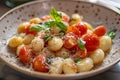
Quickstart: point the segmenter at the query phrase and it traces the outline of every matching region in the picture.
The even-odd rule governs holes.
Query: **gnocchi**
[[[74,62],[71,58],[68,58],[64,60],[63,67],[63,72],[66,74],[73,74],[77,73],[77,67]]]
[[[34,51],[37,52],[41,51],[44,47],[44,40],[39,38],[40,37],[36,37],[32,40],[31,44]]]
[[[61,49],[63,45],[63,42],[61,38],[57,37],[53,37],[52,39],[48,41],[48,48],[52,51],[57,51]]]
[[[27,64],[30,68],[32,64],[32,69],[35,71],[47,73],[52,74],[75,74],[89,71],[93,69],[98,64],[102,64],[102,61],[103,63],[105,57],[106,51],[110,50],[110,49],[112,45],[112,37],[105,33],[107,33],[106,26],[104,25],[96,26],[95,28],[89,23],[85,21],[83,21],[83,17],[78,14],[72,14],[71,19],[70,21],[70,17],[66,13],[58,11],[54,8],[52,8],[50,12],[50,15],[46,15],[40,18],[39,17],[33,18],[27,22],[24,22],[18,26],[17,30],[18,34],[9,39],[8,44],[9,47],[16,50],[16,54],[18,57],[17,59],[25,65]]]
[[[13,37],[9,40],[8,46],[9,44],[9,47],[14,48],[15,48],[22,44],[23,43],[23,39],[20,37],[15,36]]]
[[[104,50],[102,51],[108,51],[106,50],[110,49],[111,45],[112,45],[112,41],[110,37],[108,36],[103,36],[101,37],[100,38],[100,49]]]
[[[91,58],[86,58],[80,61],[76,64],[77,66],[78,72],[83,72],[91,70],[94,66],[93,61]]]
[[[102,62],[104,59],[105,54],[104,53],[102,49],[97,49],[93,52],[92,53],[90,56],[90,57],[93,61],[94,64],[98,64]]]

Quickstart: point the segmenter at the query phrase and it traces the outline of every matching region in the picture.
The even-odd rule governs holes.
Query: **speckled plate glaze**
[[[25,4],[15,8],[9,11],[4,15],[0,18],[0,57],[7,65],[16,70],[28,75],[41,78],[48,79],[61,79],[80,79],[95,75],[107,70],[120,61],[120,39],[119,41],[120,35],[120,11],[118,11],[115,7],[107,6],[105,4],[94,2],[87,1],[71,0],[38,0],[40,1],[36,1]],[[112,47],[105,59],[103,63],[103,64],[88,72],[84,72],[76,74],[60,75],[56,74],[56,75],[38,72],[34,71],[30,68],[26,66],[22,65],[16,57],[14,52],[10,50],[7,46],[7,40],[14,35],[17,34],[17,26],[21,23],[29,20],[32,18],[36,17],[40,17],[44,15],[49,14],[51,7],[55,7],[56,9],[64,12],[70,15],[74,13],[78,13],[84,17],[84,20],[90,23],[95,27],[102,24],[107,26],[107,30],[116,29],[117,29],[116,36],[114,39],[114,43],[115,42]]]

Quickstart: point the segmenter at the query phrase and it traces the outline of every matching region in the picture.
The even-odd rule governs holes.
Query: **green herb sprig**
[[[56,26],[60,28],[62,32],[63,30],[64,32],[68,29],[67,28],[66,24],[62,22],[62,14],[58,12],[57,11],[55,8],[52,8],[50,12],[50,16],[52,19],[53,20],[48,20],[41,25],[42,24],[35,25],[30,28],[31,31],[37,31],[37,32],[41,30],[45,30],[46,31],[50,29],[51,27]]]
[[[114,33],[118,30],[115,29],[110,30],[108,33],[107,31],[107,36],[108,36],[112,39],[114,39],[116,35],[116,33]]]
[[[86,49],[85,46],[85,41],[81,40],[83,39],[78,39],[77,44],[78,42],[78,45],[81,50],[85,50]]]

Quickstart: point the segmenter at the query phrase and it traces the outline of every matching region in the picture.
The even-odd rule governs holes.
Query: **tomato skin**
[[[25,64],[29,64],[33,58],[33,54],[31,49],[29,47],[25,46],[23,46],[20,50],[19,57],[21,62],[23,62]]]
[[[69,17],[64,15],[62,15],[62,21],[69,22]]]
[[[25,27],[25,33],[27,34],[31,34],[36,35],[38,33],[35,31],[30,31],[31,24]]]
[[[85,35],[83,34],[87,33],[87,26],[82,22],[79,23],[75,25],[77,28],[81,33],[81,35]]]
[[[106,27],[102,25],[97,27],[96,27],[93,32],[95,34],[98,36],[102,36],[105,35],[106,31]]]
[[[82,38],[86,43],[85,42],[85,46],[87,50],[88,51],[92,51],[96,50],[99,46],[100,42],[98,36],[95,34],[86,34],[82,36]]]
[[[41,54],[37,56],[36,56],[33,61],[33,68],[35,71],[44,72],[48,72],[49,70],[48,66],[46,62],[46,54]]]
[[[74,55],[72,56],[75,58],[86,58],[88,56],[87,51],[87,49],[84,50],[78,49]]]
[[[63,46],[68,49],[70,49],[76,46],[77,44],[77,36],[73,33],[67,33],[64,37],[63,39],[64,43],[64,45]]]
[[[41,20],[44,21],[51,19],[52,18],[48,15],[46,15],[42,17]]]
[[[80,37],[81,36],[81,32],[79,30],[76,26],[69,26],[66,32],[66,33],[70,33],[70,32],[74,33],[74,34],[79,36]]]

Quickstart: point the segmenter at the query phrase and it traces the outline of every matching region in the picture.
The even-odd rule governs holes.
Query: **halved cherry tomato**
[[[79,29],[75,26],[68,26],[70,27],[66,27],[68,28],[66,32],[66,33],[70,33],[71,32],[80,37],[81,35],[81,31],[79,31]]]
[[[41,20],[44,21],[51,19],[52,18],[48,15],[46,15],[42,17]]]
[[[20,50],[19,56],[20,60],[21,61],[25,64],[29,64],[33,58],[33,54],[31,49],[27,46],[23,46]]]
[[[25,33],[27,34],[31,34],[36,35],[38,33],[35,31],[30,31],[30,29],[31,25],[29,25],[25,27]]]
[[[77,44],[77,36],[73,33],[67,33],[64,37],[63,39],[64,43],[64,47],[68,49],[70,49],[76,46]]]
[[[63,15],[62,16],[62,21],[67,22],[69,22],[69,16]]]
[[[40,72],[48,72],[49,69],[47,64],[46,61],[46,54],[40,54],[34,58],[33,63],[33,69]]]
[[[75,58],[86,58],[88,56],[87,51],[87,49],[84,50],[78,49],[74,55],[72,56]]]
[[[86,34],[82,36],[82,38],[86,43],[85,42],[85,46],[87,50],[88,51],[92,51],[96,50],[99,46],[100,42],[98,36],[95,34]]]
[[[81,33],[82,36],[84,34],[87,33],[87,26],[82,22],[79,23],[75,25],[77,28]]]
[[[97,35],[98,36],[103,36],[106,32],[106,27],[102,25],[103,26],[99,26],[94,29],[93,33]]]

